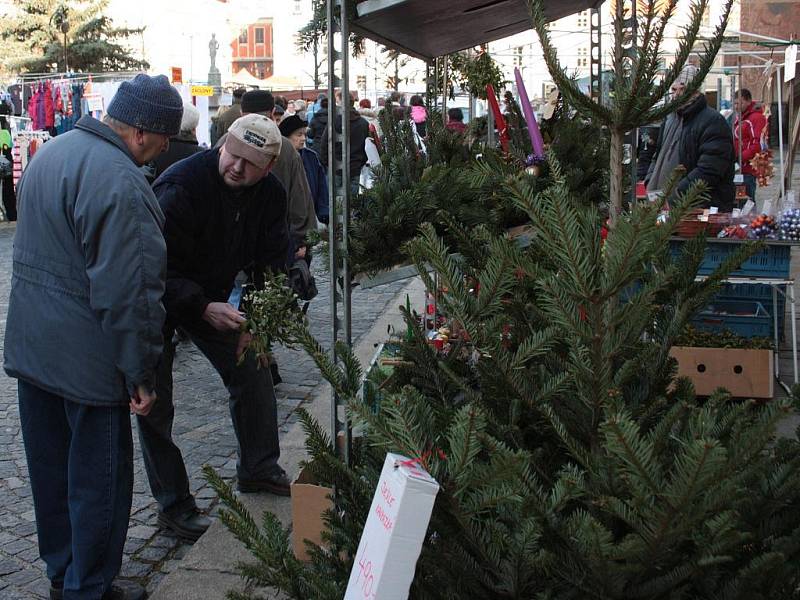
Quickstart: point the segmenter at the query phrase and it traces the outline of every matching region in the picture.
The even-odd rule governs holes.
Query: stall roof
[[[525,0],[365,0],[357,5],[358,18],[352,23],[352,30],[424,61],[500,39],[530,29],[532,25]],[[599,5],[602,0],[544,0],[547,19],[551,21]]]

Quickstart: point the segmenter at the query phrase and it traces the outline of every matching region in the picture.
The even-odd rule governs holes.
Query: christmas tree
[[[526,246],[498,231],[499,218],[475,225],[457,209],[439,210],[403,248],[458,333],[442,351],[432,347],[415,314],[405,313],[412,336],[401,344],[402,363],[366,403],[359,395],[362,369],[346,347],[339,348],[340,364],[334,364],[301,323],[269,328],[267,339],[303,345],[350,410],[357,436],[347,465],[321,427],[304,414],[310,469],[321,484],[335,487],[335,508],[327,513],[322,546],[312,546],[310,563],[298,562],[288,545],[288,534],[269,513],[260,528],[223,482],[208,472],[226,507],[221,518],[258,560],[241,571],[255,585],[278,588],[293,598],[334,599],[343,596],[384,456],[390,450],[416,459],[441,484],[410,592],[412,599],[507,598],[524,599],[743,599],[800,598],[800,440],[775,438],[776,424],[794,409],[794,399],[760,403],[734,400],[723,390],[699,399],[689,381],[678,378],[670,350],[691,316],[717,292],[726,277],[758,247],[744,245],[704,281],[695,281],[704,253],[703,238],[688,241],[677,255],[669,244],[679,222],[706,192],[699,183],[676,202],[666,220],[658,220],[658,206],[634,205],[618,214],[605,242],[601,233],[606,217],[598,200],[587,202],[587,182],[551,152],[546,176],[533,178],[509,160],[505,168],[455,157],[451,164],[428,165],[408,147],[391,146],[384,162],[413,185],[439,166],[443,181],[458,172],[468,188],[493,197],[492,210],[507,205],[530,224],[534,233]],[[654,92],[645,80],[643,96]],[[693,9],[693,24],[703,13]]]

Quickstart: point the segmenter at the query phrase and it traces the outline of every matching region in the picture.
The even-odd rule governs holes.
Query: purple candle
[[[521,104],[532,146],[534,159],[538,160],[543,159],[545,155],[543,139],[533,112],[522,77],[520,70],[515,67],[515,77],[519,93]]]

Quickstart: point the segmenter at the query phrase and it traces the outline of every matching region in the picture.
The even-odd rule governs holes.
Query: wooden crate
[[[773,363],[773,350],[684,347],[673,347],[669,353],[678,361],[678,375],[687,377],[692,380],[698,395],[705,396],[712,394],[719,386],[727,389],[734,397],[749,398],[772,398],[774,390]]]

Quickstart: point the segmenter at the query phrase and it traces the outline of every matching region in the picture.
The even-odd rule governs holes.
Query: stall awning
[[[525,0],[367,0],[356,5],[358,14],[351,26],[354,31],[414,57],[426,60],[449,54],[531,29],[532,25]],[[547,19],[551,21],[599,5],[602,0],[544,0]]]

